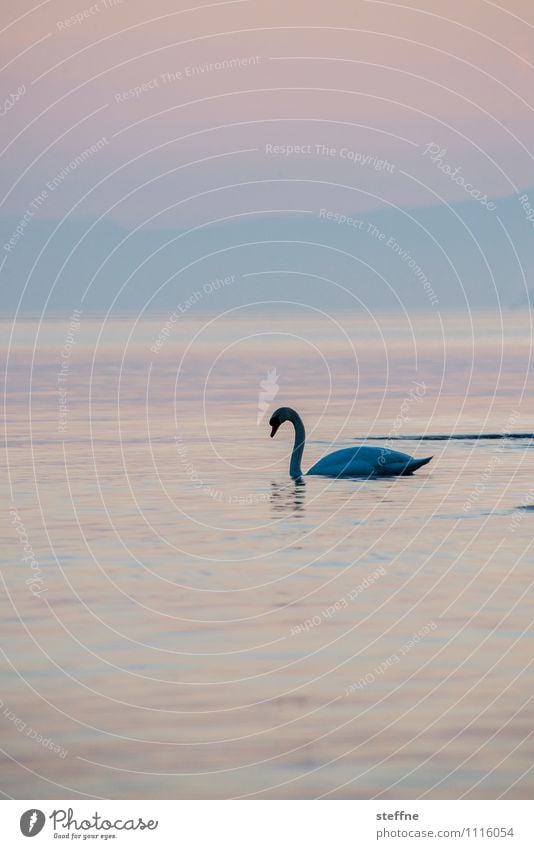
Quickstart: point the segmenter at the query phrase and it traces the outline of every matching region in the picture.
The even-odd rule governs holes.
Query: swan
[[[416,459],[406,454],[386,448],[363,446],[356,446],[335,451],[322,458],[308,470],[307,475],[320,475],[333,477],[380,476],[403,475],[411,474],[416,470],[430,461],[432,457]],[[292,478],[302,478],[301,461],[305,443],[305,428],[300,415],[291,407],[281,407],[274,412],[269,421],[273,438],[282,423],[289,421],[293,424],[295,431],[295,439],[291,456],[289,473]]]

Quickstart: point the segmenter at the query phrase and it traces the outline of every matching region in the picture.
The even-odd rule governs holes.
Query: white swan
[[[363,446],[354,447],[338,450],[324,457],[308,470],[307,475],[321,475],[333,477],[380,476],[403,475],[411,474],[433,458],[416,459],[406,454],[386,448]],[[302,477],[301,460],[305,443],[305,429],[301,418],[296,411],[288,407],[281,407],[274,412],[269,422],[272,429],[270,434],[272,438],[285,420],[293,423],[295,431],[295,439],[291,457],[289,473],[292,478]]]

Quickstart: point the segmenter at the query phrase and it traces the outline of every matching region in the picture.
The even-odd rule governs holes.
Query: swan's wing
[[[366,446],[358,446],[353,448],[340,449],[326,456],[320,460],[308,471],[308,475],[351,476],[390,474],[408,474],[430,461],[431,457],[418,460],[404,453],[385,448]]]
[[[310,474],[338,476],[361,475],[375,474],[375,466],[381,453],[380,449],[363,447],[355,447],[337,450],[320,459],[307,473]]]

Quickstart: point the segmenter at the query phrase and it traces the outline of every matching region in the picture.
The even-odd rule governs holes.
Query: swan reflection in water
[[[271,482],[271,492],[270,499],[273,511],[277,514],[303,516],[305,511],[305,481],[302,477],[293,479],[291,483],[281,483],[274,481]]]

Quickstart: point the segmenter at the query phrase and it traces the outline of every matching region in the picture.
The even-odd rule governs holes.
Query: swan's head
[[[271,417],[269,421],[269,425],[271,426],[271,432],[270,436],[274,437],[281,424],[286,421],[291,420],[295,412],[290,408],[285,407],[281,407],[276,410]]]

